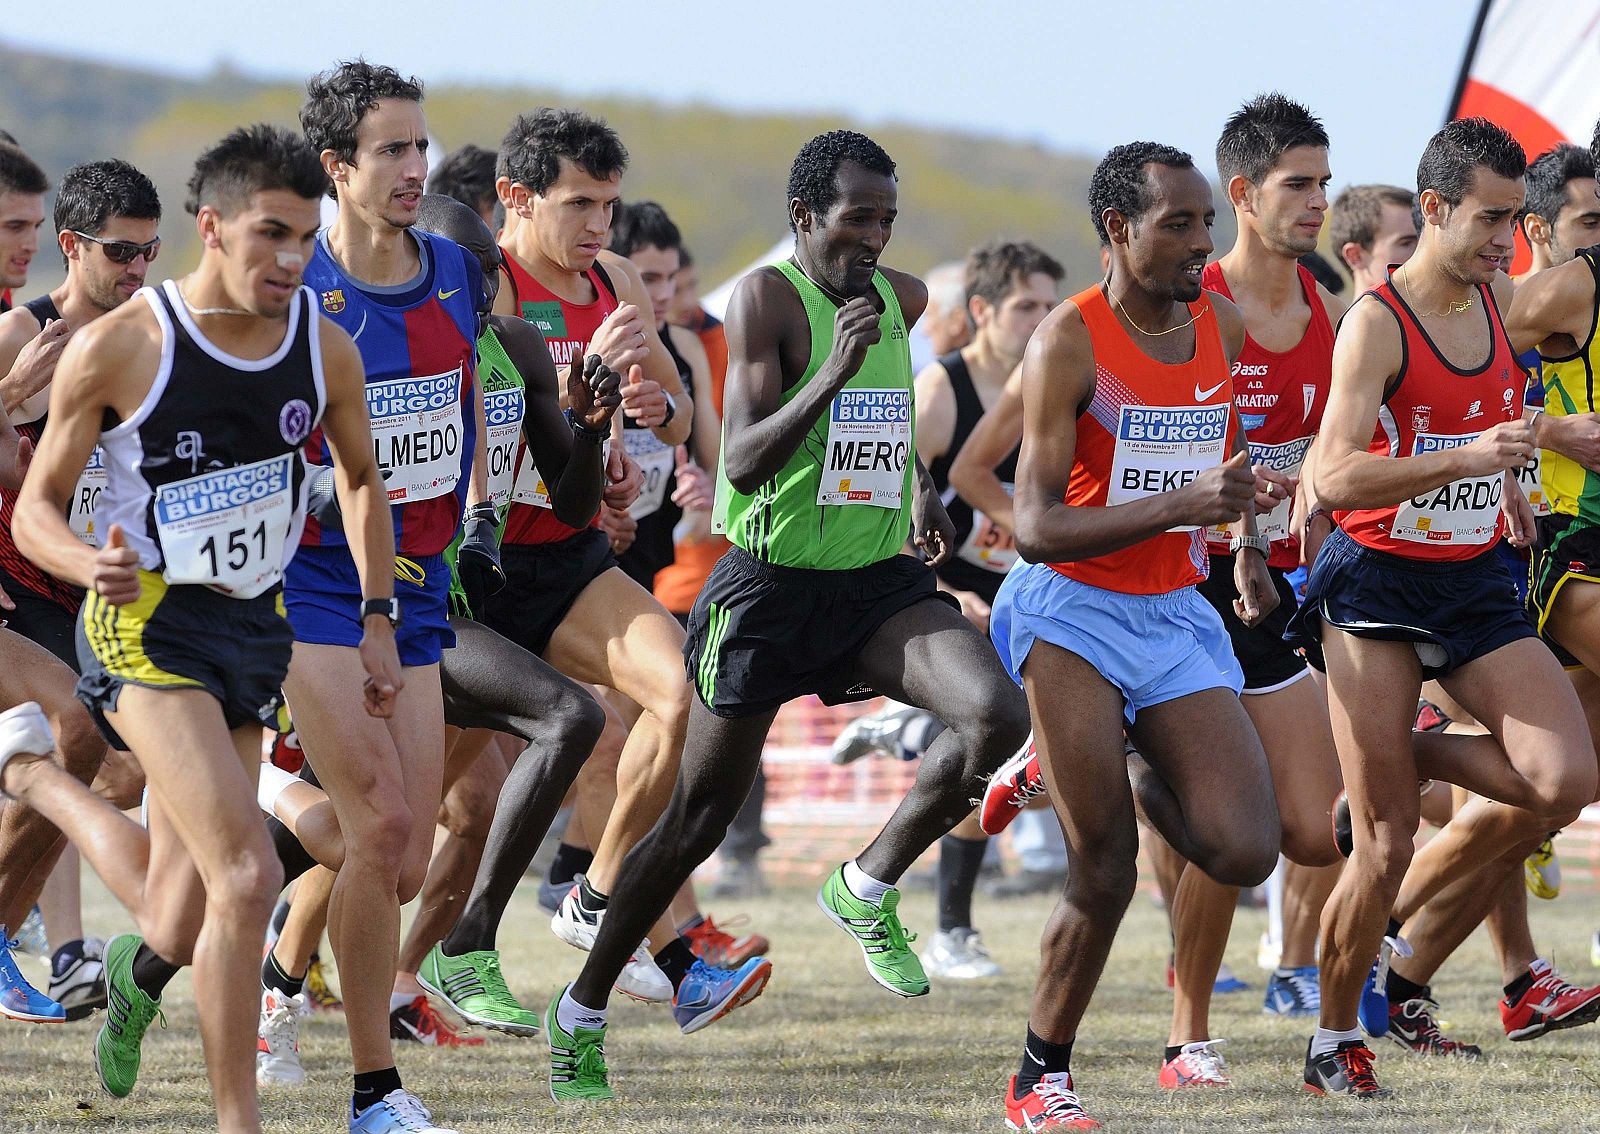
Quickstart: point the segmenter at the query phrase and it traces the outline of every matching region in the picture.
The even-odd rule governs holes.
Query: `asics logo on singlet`
[[[1231,368],[1231,377],[1265,377],[1269,371],[1269,364],[1247,364],[1235,362]]]
[[[1226,380],[1206,390],[1202,391],[1198,383],[1195,384],[1194,392],[1196,401],[1203,402],[1207,400],[1220,390],[1224,385],[1228,385]]]
[[[462,289],[458,288],[447,291],[441,288],[437,293],[437,298],[441,301],[447,300],[459,292]]]

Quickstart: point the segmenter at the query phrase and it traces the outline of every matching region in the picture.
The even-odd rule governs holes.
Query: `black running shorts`
[[[1537,519],[1537,541],[1533,549],[1528,600],[1529,612],[1540,635],[1565,668],[1582,668],[1582,663],[1555,639],[1546,624],[1561,589],[1570,582],[1600,583],[1600,527],[1568,514],[1554,514]]]
[[[601,529],[587,528],[560,542],[528,545],[506,544],[501,547],[501,563],[507,584],[497,593],[486,598],[476,621],[534,654],[543,657],[553,635],[584,590],[601,575],[618,564],[607,535]]]
[[[0,616],[8,628],[48,650],[77,673],[79,667],[76,644],[76,612],[49,597],[32,590],[0,568],[0,586],[15,605],[15,609],[0,611]]]
[[[1268,566],[1267,570],[1279,600],[1277,607],[1255,626],[1246,626],[1233,609],[1233,601],[1240,596],[1234,584],[1234,558],[1230,556],[1211,556],[1209,577],[1196,588],[1219,614],[1229,634],[1234,653],[1244,674],[1244,695],[1273,692],[1302,678],[1309,670],[1305,660],[1282,636],[1298,607],[1296,597],[1282,570]]]

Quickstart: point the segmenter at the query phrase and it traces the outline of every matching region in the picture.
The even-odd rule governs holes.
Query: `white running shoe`
[[[920,955],[926,975],[933,977],[967,980],[988,978],[1000,974],[1001,968],[992,958],[976,929],[959,927],[954,929],[937,933]]]
[[[46,756],[55,749],[55,740],[47,718],[37,702],[27,701],[0,714],[0,782],[3,782],[5,765],[14,757],[20,755]],[[11,798],[0,790],[0,799]]]
[[[654,961],[646,938],[635,950],[614,985],[617,990],[635,999],[650,1003],[659,1003],[671,1001],[675,992],[670,981]],[[587,953],[594,945],[605,911],[589,911],[578,901],[579,887],[575,884],[563,900],[551,921],[551,929],[559,939]]]
[[[53,970],[47,994],[65,1008],[69,1022],[79,1020],[107,1006],[107,989],[104,977],[103,957],[104,943],[100,938],[91,937],[82,940],[79,955],[58,975]]]
[[[890,702],[877,711],[852,720],[841,731],[832,746],[831,760],[834,765],[847,765],[869,755],[877,755],[902,759],[909,758],[902,741],[907,725],[927,715],[925,711],[909,705]]]
[[[349,1125],[350,1134],[458,1134],[453,1130],[435,1126],[431,1121],[431,1114],[416,1097],[403,1088],[397,1088],[357,1116],[352,1109]]]
[[[302,995],[284,998],[278,990],[263,988],[258,1026],[258,1048],[256,1058],[256,1076],[259,1087],[304,1085],[305,1077],[298,1048]]]

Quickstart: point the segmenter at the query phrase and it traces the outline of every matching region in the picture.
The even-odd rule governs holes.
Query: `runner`
[[[367,594],[390,589],[392,537],[360,395],[361,360],[346,336],[320,319],[299,272],[313,246],[324,180],[314,152],[288,132],[261,126],[236,131],[200,157],[188,199],[203,243],[200,267],[181,281],[170,281],[76,333],[55,375],[50,420],[17,507],[15,534],[21,551],[53,573],[89,590],[80,627],[81,697],[114,745],[127,738],[150,779],[148,835],[47,759],[52,738],[36,705],[9,711],[0,759],[4,790],[42,811],[72,837],[145,934],[115,937],[105,951],[111,1005],[96,1045],[97,1070],[107,1091],[122,1097],[135,1085],[142,1033],[159,1013],[159,987],[191,959],[218,1125],[223,1131],[260,1131],[252,1064],[253,974],[280,872],[254,802],[262,725],[275,719],[292,641],[278,586],[304,520],[305,468],[296,450],[319,421],[342,460],[339,484]],[[391,632],[381,619],[372,625],[360,656],[367,683],[342,709],[388,714],[401,679]],[[67,504],[97,439],[107,452],[107,480],[95,517],[107,540],[99,551],[83,543],[67,522]]]
[[[390,1043],[388,1011],[399,942],[399,905],[413,897],[424,879],[442,787],[444,735],[439,656],[455,640],[446,615],[451,571],[443,553],[462,527],[463,505],[486,500],[483,401],[473,371],[481,272],[475,258],[453,243],[410,231],[422,194],[428,139],[419,83],[358,59],[310,79],[300,120],[308,141],[320,154],[338,204],[337,220],[319,236],[306,276],[324,312],[359,336],[376,452],[391,503],[400,583],[396,597],[361,589],[343,532],[312,519],[285,580],[285,600],[296,641],[285,688],[300,741],[336,811],[346,850],[330,898],[328,924],[345,1000],[355,1075],[349,1125],[365,1134],[393,1130],[432,1130],[426,1108],[402,1087]],[[366,628],[386,619],[394,625],[404,683],[389,719],[352,716],[344,706],[358,693],[356,654]],[[315,432],[306,446],[316,490],[341,471]],[[466,538],[493,571],[493,519],[473,517]]]
[[[44,195],[50,188],[49,181],[42,169],[11,141],[0,142],[0,314],[12,309],[12,291],[25,286],[30,264],[38,249],[38,231],[45,219]]]
[[[1027,421],[1018,468],[1015,514],[1018,549],[1026,563],[1006,576],[993,610],[990,633],[1008,670],[1028,691],[1039,763],[1068,839],[1071,864],[1065,893],[1047,927],[1023,1057],[1005,1097],[1007,1124],[1024,1130],[1095,1128],[1075,1093],[1070,1067],[1073,1043],[1136,882],[1136,806],[1185,859],[1225,885],[1256,885],[1275,865],[1280,836],[1267,759],[1237,695],[1244,681],[1218,614],[1194,589],[1207,576],[1203,528],[1242,519],[1244,538],[1253,538],[1256,489],[1231,401],[1229,373],[1246,337],[1237,307],[1200,286],[1214,212],[1209,184],[1186,153],[1141,141],[1112,149],[1096,168],[1089,187],[1090,215],[1111,256],[1107,278],[1053,311],[1030,341],[1022,376]],[[1279,600],[1261,554],[1236,557],[1237,613],[1250,625],[1269,615]],[[1125,756],[1124,728],[1144,758]]]
[[[495,186],[496,172],[496,153],[476,145],[467,144],[448,154],[428,175],[427,193],[448,196],[468,206],[493,230],[496,226],[497,199]]]
[[[1532,518],[1513,471],[1532,457],[1533,432],[1521,419],[1523,375],[1499,319],[1510,285],[1496,276],[1523,201],[1524,154],[1510,134],[1481,118],[1448,124],[1430,140],[1417,170],[1424,224],[1416,255],[1352,308],[1343,326],[1315,469],[1316,490],[1342,527],[1323,545],[1289,634],[1328,672],[1334,732],[1354,821],[1354,854],[1323,914],[1321,1023],[1309,1045],[1304,1078],[1308,1091],[1383,1097],[1355,1022],[1360,990],[1412,854],[1418,811],[1417,781],[1430,775],[1549,818],[1574,814],[1595,795],[1595,757],[1576,698],[1524,615],[1493,544],[1503,530],[1520,546],[1532,539]],[[1425,677],[1432,677],[1492,732],[1497,745],[1460,745],[1454,767],[1423,767],[1411,748],[1417,694]]]
[[[1330,243],[1343,265],[1352,275],[1354,295],[1359,296],[1384,285],[1390,267],[1403,265],[1417,249],[1418,227],[1414,217],[1415,192],[1391,185],[1354,185],[1343,190],[1327,213]]]
[[[606,1007],[612,983],[649,923],[698,864],[713,852],[748,792],[769,727],[782,703],[811,691],[834,703],[883,692],[933,709],[951,728],[926,753],[914,788],[867,851],[832,874],[817,898],[826,914],[858,940],[871,978],[899,996],[923,996],[930,987],[896,912],[901,893],[892,884],[930,844],[968,813],[973,790],[1025,734],[1022,703],[975,632],[937,592],[930,568],[900,553],[907,536],[934,563],[954,552],[949,521],[916,457],[908,333],[926,303],[919,280],[878,266],[897,213],[894,163],[878,145],[859,133],[835,130],[807,141],[789,171],[789,216],[797,237],[794,259],[748,274],[736,290],[729,313],[730,369],[718,498],[734,548],[717,564],[691,615],[686,665],[698,692],[678,784],[666,814],[630,854],[619,877],[617,898],[579,979],[551,1002],[545,1020],[552,1057],[552,1094],[558,1099],[609,1099],[603,1052]],[[759,995],[771,971],[764,962],[747,964],[709,1006],[719,1015]]]
[[[924,283],[928,291],[927,307],[920,325],[934,357],[939,358],[964,347],[971,341],[974,329],[970,320],[966,287],[966,264],[962,261],[950,261],[936,266],[928,272]]]

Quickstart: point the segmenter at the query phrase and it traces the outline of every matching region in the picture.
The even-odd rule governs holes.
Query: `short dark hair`
[[[894,178],[897,165],[882,147],[864,134],[847,130],[836,130],[817,135],[803,145],[792,163],[787,184],[788,201],[799,199],[818,215],[826,214],[838,199],[837,176],[840,166],[846,162],[857,164],[871,172]]]
[[[81,164],[72,168],[64,175],[54,205],[53,220],[57,233],[70,230],[98,237],[110,220],[117,217],[144,220],[160,220],[161,206],[156,188],[148,177],[128,162],[118,159],[108,159]]]
[[[1365,184],[1346,187],[1334,201],[1329,211],[1328,226],[1330,241],[1335,254],[1347,243],[1353,243],[1367,251],[1371,251],[1381,222],[1383,205],[1390,204],[1412,210],[1417,196],[1410,190],[1396,186],[1381,184]]]
[[[995,240],[976,248],[967,256],[964,267],[964,288],[968,297],[980,296],[997,308],[1013,287],[1025,283],[1032,274],[1043,273],[1058,282],[1065,277],[1065,269],[1060,263],[1033,243]]]
[[[630,156],[616,132],[601,119],[574,109],[542,107],[531,113],[519,115],[503,138],[497,161],[497,174],[523,185],[537,195],[544,195],[561,176],[560,160],[565,158],[594,178],[604,180],[626,171]]]
[[[1277,92],[1258,95],[1246,103],[1226,121],[1216,147],[1216,161],[1220,180],[1224,186],[1235,176],[1242,176],[1252,184],[1259,185],[1278,163],[1286,151],[1301,146],[1328,148],[1329,138],[1320,120],[1301,104]]]
[[[13,144],[0,143],[0,193],[44,194],[50,187],[49,180],[40,166],[18,147]]]
[[[1524,226],[1528,215],[1539,216],[1553,226],[1567,202],[1566,184],[1578,178],[1593,184],[1596,174],[1596,164],[1589,149],[1564,142],[1551,147],[1529,163],[1526,173],[1526,195],[1523,209],[1518,215],[1519,223]]]
[[[691,266],[695,263],[688,246],[680,242],[678,247],[680,260],[680,270]]]
[[[285,189],[307,199],[320,198],[329,184],[317,151],[312,144],[288,130],[264,123],[235,129],[197,158],[189,183],[185,210],[194,215],[207,204],[226,215],[258,192]]]
[[[681,234],[662,206],[652,201],[640,201],[622,205],[615,213],[610,235],[610,249],[620,256],[629,257],[640,247],[652,246],[665,250],[682,248]]]
[[[475,210],[479,208],[486,197],[491,198],[495,196],[496,162],[497,155],[491,150],[469,143],[448,154],[428,176],[426,186],[427,193],[449,196]]]
[[[1453,120],[1431,137],[1417,167],[1417,193],[1432,189],[1451,206],[1459,205],[1471,189],[1476,169],[1481,166],[1502,177],[1512,179],[1523,177],[1527,167],[1526,155],[1521,145],[1509,131],[1482,116]]]
[[[1148,141],[1140,141],[1116,146],[1105,155],[1092,174],[1088,191],[1088,202],[1092,220],[1101,245],[1110,244],[1103,216],[1107,209],[1115,210],[1132,224],[1150,207],[1147,165],[1156,164],[1178,169],[1193,169],[1194,165],[1191,155],[1172,146]]]
[[[0,127],[0,144],[4,144],[12,146],[19,146],[20,144],[14,135]]]
[[[299,113],[299,119],[307,140],[318,154],[329,149],[344,163],[354,161],[359,122],[380,100],[393,99],[421,102],[423,97],[422,82],[415,77],[404,78],[392,67],[370,64],[361,57],[311,77],[307,83],[307,98]],[[336,194],[330,182],[325,189],[330,197]]]

